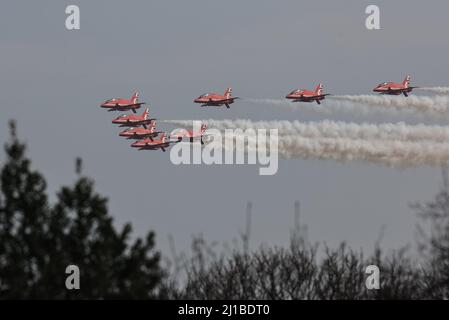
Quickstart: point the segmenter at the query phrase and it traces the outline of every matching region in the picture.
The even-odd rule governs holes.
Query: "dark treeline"
[[[10,121],[10,139],[5,146],[5,160],[0,169],[0,299],[112,299],[116,298],[169,299],[449,299],[449,184],[446,173],[443,174],[443,188],[430,203],[416,204],[412,207],[421,219],[418,257],[411,258],[407,249],[401,249],[385,254],[378,244],[372,254],[352,250],[344,242],[335,248],[310,243],[297,229],[292,235],[290,246],[284,248],[263,246],[255,250],[249,250],[247,243],[249,235],[242,237],[244,244],[243,251],[236,248],[221,253],[201,238],[193,239],[191,255],[172,256],[170,264],[164,264],[160,254],[155,248],[155,234],[150,231],[145,237],[130,241],[132,229],[129,223],[117,230],[107,206],[107,199],[95,192],[93,180],[83,175],[81,159],[75,162],[77,179],[73,185],[63,187],[58,191],[55,203],[49,203],[45,180],[42,174],[31,168],[31,161],[25,156],[26,147],[17,137],[15,123]],[[81,273],[81,290],[68,290],[65,285],[67,265],[77,265]],[[365,285],[366,278],[365,267],[376,264],[380,271],[380,289],[368,290]]]
[[[76,161],[78,178],[74,185],[62,187],[57,194],[57,202],[50,205],[46,191],[46,181],[40,173],[31,169],[30,160],[25,157],[25,146],[17,138],[15,124],[10,122],[11,139],[5,146],[6,160],[0,172],[0,298],[32,299],[99,298],[155,298],[158,294],[158,289],[164,274],[159,265],[160,255],[154,251],[154,233],[149,232],[145,239],[138,239],[130,243],[131,226],[127,224],[120,231],[115,228],[107,207],[107,199],[94,192],[94,185],[92,179],[82,176],[81,160]],[[71,264],[78,265],[81,275],[81,290],[67,290],[65,285],[66,267]]]

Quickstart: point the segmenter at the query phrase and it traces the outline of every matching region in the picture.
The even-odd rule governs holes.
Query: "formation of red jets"
[[[173,143],[179,142],[186,138],[192,143],[198,138],[204,145],[203,137],[206,136],[207,124],[202,124],[199,132],[189,131],[184,131],[174,134],[168,138],[166,133],[161,131],[156,131],[156,119],[150,118],[148,106],[141,115],[136,114],[136,110],[145,105],[145,102],[139,102],[139,95],[137,91],[130,99],[116,98],[110,99],[104,102],[101,106],[109,111],[132,111],[134,114],[124,114],[114,119],[112,123],[117,124],[121,127],[129,127],[118,134],[128,139],[137,140],[130,146],[139,150],[161,150],[165,152],[168,147]],[[232,96],[232,88],[228,88],[223,95],[215,93],[205,93],[192,101],[201,105],[201,107],[212,106],[218,107],[225,106],[228,108],[239,98]],[[323,93],[324,86],[320,82],[314,91],[303,89],[292,90],[285,98],[297,102],[315,102],[320,105],[328,94]],[[410,92],[417,87],[410,86],[411,76],[406,76],[402,83],[386,82],[380,84],[373,89],[374,92],[387,95],[403,95],[407,97]]]
[[[386,82],[380,84],[373,89],[373,91],[380,94],[391,95],[400,95],[402,94],[407,97],[410,92],[417,87],[410,86],[411,77],[407,75],[402,83]],[[320,101],[325,99],[325,95],[326,96],[330,94],[323,94],[324,85],[320,83],[313,92],[305,89],[300,89],[294,90],[287,95],[286,98],[291,100],[294,102],[311,102],[315,101],[318,105],[322,103]]]
[[[199,132],[189,131],[185,131],[174,134],[170,139],[167,136],[166,132],[156,130],[157,123],[155,118],[150,118],[150,112],[147,106],[141,115],[136,114],[136,110],[142,107],[145,103],[139,101],[139,95],[137,91],[130,99],[116,98],[110,99],[104,102],[101,106],[109,111],[132,111],[134,114],[123,114],[112,120],[112,124],[117,124],[121,127],[128,127],[125,130],[120,132],[119,136],[135,140],[130,146],[139,150],[162,150],[164,153],[168,147],[173,143],[181,142],[183,138],[187,138],[193,143],[195,138],[199,138],[203,144],[203,137],[207,128],[207,124],[202,124]],[[227,98],[225,103],[232,103],[234,98]],[[230,95],[231,89],[228,89]],[[215,99],[217,104],[218,99]]]
[[[305,89],[296,89],[289,93],[285,98],[293,101],[294,102],[315,102],[321,105],[320,101],[326,99],[324,98],[330,94],[323,93],[324,85],[320,83],[313,91]],[[227,108],[239,98],[232,96],[232,88],[228,88],[223,95],[215,93],[206,93],[193,100],[196,103],[201,104],[202,107],[209,106],[226,106]],[[407,75],[402,83],[386,82],[380,84],[373,89],[373,91],[381,94],[392,95],[400,95],[402,94],[407,97],[410,92],[417,87],[410,86],[411,77]]]

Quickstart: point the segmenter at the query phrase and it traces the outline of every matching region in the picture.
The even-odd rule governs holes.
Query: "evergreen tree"
[[[0,297],[7,298],[35,297],[37,288],[33,285],[39,281],[40,273],[45,265],[47,242],[44,236],[48,230],[49,210],[46,193],[46,182],[41,174],[30,169],[30,160],[24,157],[25,145],[19,142],[16,133],[15,123],[10,121],[11,142],[5,146],[7,158],[5,164],[0,173]]]
[[[77,168],[78,178],[74,185],[62,187],[58,193],[56,202],[52,207],[48,204],[45,180],[41,174],[30,169],[30,160],[25,157],[25,146],[17,139],[14,122],[10,122],[11,140],[5,147],[7,156],[6,163],[1,170],[0,217],[0,298],[44,298],[55,299],[72,298],[76,299],[87,298],[99,299],[104,298],[157,298],[159,294],[158,290],[164,275],[159,265],[161,256],[154,249],[154,232],[149,232],[145,239],[138,238],[130,244],[131,224],[126,224],[119,232],[114,226],[112,217],[108,214],[107,199],[94,191],[94,182],[81,174],[81,161],[77,159]],[[65,285],[67,275],[65,271],[67,266],[73,264],[80,268],[80,290],[68,290]]]

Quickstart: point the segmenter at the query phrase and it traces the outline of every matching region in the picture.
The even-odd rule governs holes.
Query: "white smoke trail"
[[[426,91],[430,92],[433,92],[439,94],[449,94],[449,87],[443,87],[439,86],[441,87],[421,87],[417,89]]]
[[[439,116],[449,113],[449,97],[445,96],[422,96],[410,95],[410,97],[382,95],[343,95],[339,96],[329,96],[319,105],[312,103],[296,103],[283,99],[250,99],[244,100],[251,103],[255,103],[286,107],[293,109],[302,109],[311,110],[324,113],[329,113],[336,111],[348,112],[354,114],[367,114],[375,112],[385,113],[397,115],[398,113],[421,114],[431,116]],[[440,88],[440,93],[444,93],[444,88]]]
[[[210,128],[214,128],[219,130],[232,129],[279,129],[279,135],[295,135],[307,138],[339,138],[354,139],[377,140],[418,141],[449,142],[449,127],[444,126],[419,124],[417,125],[408,125],[402,122],[398,123],[390,123],[376,124],[364,123],[360,124],[326,120],[318,122],[280,121],[259,121],[255,122],[248,120],[241,119],[237,120],[216,120],[210,119],[201,121],[207,123]],[[192,120],[168,120],[166,122],[186,127],[192,126]]]
[[[297,136],[279,136],[278,152],[279,156],[284,159],[309,159],[332,160],[340,162],[359,161],[401,168],[426,165],[431,166],[445,166],[449,164],[449,145],[444,143],[432,142],[431,143],[375,140],[359,140],[340,138],[308,138]],[[245,148],[251,145],[250,140],[252,140],[252,144],[256,146],[256,136],[237,136],[236,139],[242,139],[247,138]],[[258,145],[258,149],[263,148],[262,152],[268,152],[267,147]],[[244,149],[243,151],[256,151],[253,149]],[[231,136],[224,139],[233,139]]]
[[[318,139],[306,138],[295,136],[286,136],[280,137],[279,146],[279,152],[282,158],[300,159],[323,159],[334,160],[342,162],[351,161],[363,161],[395,167],[406,167],[423,165],[440,166],[449,164],[449,144],[434,142],[430,143],[376,140],[358,140],[339,138],[322,138]]]
[[[265,104],[282,106],[286,106],[291,107],[295,105],[291,101],[284,99],[250,99],[248,98],[243,100],[246,102],[258,104]]]
[[[382,95],[344,95],[342,96],[335,96],[329,97],[329,99],[340,100],[365,105],[371,107],[379,107],[387,110],[406,111],[412,111],[430,115],[438,115],[447,114],[449,111],[449,97],[445,96],[422,96],[410,95],[410,97]]]
[[[449,164],[449,128],[440,126],[429,126],[421,125],[411,126],[403,123],[393,124],[360,124],[328,121],[304,123],[297,121],[266,121],[252,122],[248,120],[207,120],[209,127],[222,131],[226,129],[266,129],[279,128],[279,142],[278,149],[280,158],[293,159],[325,159],[343,162],[354,160],[363,161],[395,167],[406,167],[423,165],[440,166]],[[184,126],[192,126],[192,120],[169,120],[168,123]],[[249,139],[256,139],[256,136],[250,136]]]

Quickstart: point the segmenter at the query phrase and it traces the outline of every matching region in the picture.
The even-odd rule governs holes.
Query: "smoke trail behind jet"
[[[412,111],[430,115],[440,115],[449,113],[449,97],[445,96],[418,96],[412,95],[408,97],[383,95],[344,95],[342,96],[335,96],[328,98],[331,99],[351,102],[373,107],[379,107],[387,110],[406,111]]]
[[[286,107],[292,109],[312,110],[317,112],[326,113],[330,113],[334,111],[340,111],[355,114],[384,113],[395,115],[402,113],[427,115],[428,116],[440,117],[442,115],[449,114],[449,96],[420,96],[412,95],[408,97],[384,95],[342,95],[340,96],[330,96],[319,105],[312,103],[296,103],[281,99],[247,99],[247,102]],[[441,87],[439,93],[445,93],[445,88]]]
[[[344,162],[353,160],[362,161],[396,167],[406,167],[423,165],[440,166],[449,164],[449,128],[441,126],[435,126],[417,125],[413,126],[402,123],[378,124],[361,124],[327,121],[303,123],[296,121],[264,121],[254,122],[247,120],[207,120],[208,126],[226,133],[225,129],[270,129],[277,128],[279,132],[279,140],[278,149],[280,158],[293,159],[324,159]],[[173,120],[165,122],[187,127],[192,125],[192,120]],[[238,133],[237,138],[246,138],[250,140],[256,139],[256,135],[248,135]],[[258,148],[265,152],[266,146],[257,145]]]
[[[333,160],[338,162],[359,161],[401,168],[426,165],[431,166],[445,166],[449,164],[449,144],[434,142],[429,143],[419,142],[388,141],[384,140],[372,140],[336,138],[308,138],[297,136],[280,136],[278,147],[279,157],[286,159],[306,159]],[[245,149],[250,145],[249,140],[253,140],[252,145],[257,145],[254,141],[257,136],[246,136],[246,140]],[[267,147],[258,145],[258,149],[262,148],[262,152],[267,152]],[[245,137],[237,135],[235,139],[242,139]],[[225,140],[234,139],[233,137],[225,137]],[[255,152],[255,149],[246,149],[245,151],[249,150]]]
[[[293,159],[323,159],[334,160],[342,162],[351,161],[363,161],[395,167],[406,167],[423,165],[440,166],[449,164],[449,144],[434,142],[430,143],[376,140],[358,140],[339,138],[322,138],[318,139],[306,138],[295,136],[282,136],[279,142],[279,152],[281,157]]]
[[[354,139],[377,140],[420,141],[429,141],[445,143],[449,143],[449,127],[444,126],[419,124],[417,125],[408,125],[402,122],[398,123],[390,123],[376,124],[364,123],[360,124],[326,120],[318,122],[280,121],[254,121],[241,119],[237,120],[216,120],[210,119],[201,121],[207,123],[210,128],[214,128],[219,130],[232,129],[279,129],[279,135],[295,135],[307,138],[339,138]],[[170,120],[166,122],[186,127],[192,126],[192,120]]]
[[[439,94],[449,94],[449,87],[444,87],[438,86],[440,87],[420,87],[419,90],[422,90]]]

